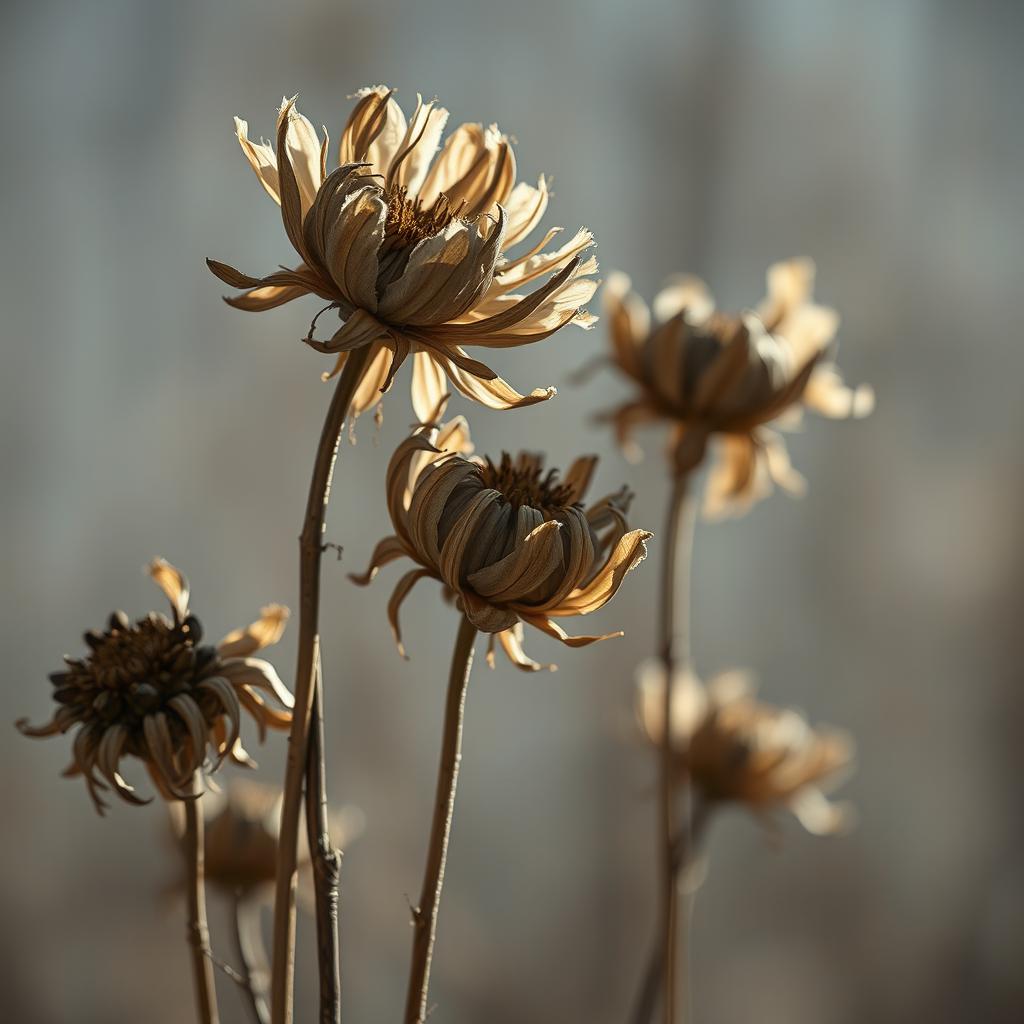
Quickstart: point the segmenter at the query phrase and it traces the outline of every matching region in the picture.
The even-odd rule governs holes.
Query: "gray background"
[[[0,556],[3,719],[49,716],[47,674],[113,606],[138,614],[159,602],[139,566],[162,553],[190,574],[198,612],[214,635],[247,620],[266,599],[296,602],[296,539],[314,442],[328,398],[321,358],[299,346],[312,303],[255,316],[228,310],[202,260],[209,254],[259,273],[291,258],[278,217],[237,150],[231,115],[268,135],[281,94],[299,92],[302,109],[337,138],[356,88],[380,81],[441,98],[458,120],[495,120],[518,138],[522,174],[553,173],[557,195],[545,222],[594,228],[604,269],[625,268],[648,296],[674,270],[702,273],[726,306],[756,302],[769,261],[806,252],[818,259],[820,297],[840,309],[846,378],[875,384],[879,410],[863,424],[810,421],[790,447],[812,490],[801,503],[777,495],[744,520],[698,530],[694,637],[699,668],[754,667],[767,696],[856,733],[861,766],[846,791],[860,808],[860,830],[841,841],[814,840],[788,822],[774,845],[751,818],[731,812],[713,830],[711,872],[694,914],[693,1020],[802,1024],[1020,1020],[1024,1005],[1019,643],[1021,482],[1020,330],[1017,309],[1022,254],[1021,12],[1012,2],[541,2],[217,3],[5,2],[1,27],[0,298]],[[477,670],[469,696],[465,759],[436,959],[434,1021],[623,1021],[648,942],[653,910],[653,761],[631,732],[632,668],[651,646],[657,571],[652,558],[592,625],[627,629],[627,638],[575,653],[534,635],[531,650],[562,665],[556,676]],[[345,547],[345,566],[326,561],[325,610],[331,793],[364,808],[369,829],[344,861],[345,1007],[351,1021],[396,1019],[403,997],[409,943],[406,894],[419,891],[453,615],[424,584],[404,612],[411,663],[398,660],[383,615],[395,568],[364,593],[346,583],[383,530],[382,480],[387,457],[410,421],[405,373],[385,404],[384,430],[360,420],[356,448],[344,447],[328,536]],[[96,818],[80,785],[59,779],[67,742],[28,743],[10,730],[0,749],[4,831],[0,860],[0,983],[7,1019],[34,1024],[190,1020],[191,997],[180,907],[162,894],[176,871],[158,806]],[[606,343],[601,327],[502,356],[496,364],[519,387],[558,384],[558,400],[526,412],[473,414],[479,448],[542,447],[563,467],[580,450],[602,453],[598,493],[632,482],[636,524],[660,530],[666,486],[657,435],[641,468],[628,467],[587,415],[627,394],[610,373],[572,389],[568,374]],[[300,1019],[310,1020],[315,971],[308,919],[299,955]],[[260,755],[269,778],[280,770],[284,742],[275,736]],[[242,1020],[237,994],[223,982],[224,1018]],[[274,656],[290,679],[294,636]]]

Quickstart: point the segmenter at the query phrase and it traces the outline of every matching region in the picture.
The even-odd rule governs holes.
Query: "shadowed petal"
[[[375,577],[381,567],[401,557],[409,555],[406,549],[397,536],[392,535],[381,540],[373,550],[368,567],[363,574],[349,573],[348,578],[357,585],[364,586],[369,584]]]
[[[283,634],[290,615],[288,608],[279,604],[271,604],[261,609],[261,618],[243,629],[237,629],[228,633],[217,646],[218,654],[225,658],[244,657],[278,642]]]

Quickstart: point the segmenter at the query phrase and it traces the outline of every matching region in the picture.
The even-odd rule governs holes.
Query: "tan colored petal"
[[[347,575],[350,580],[360,586],[368,585],[372,581],[383,566],[401,557],[410,555],[404,545],[397,536],[388,536],[381,540],[374,549],[368,566],[365,572],[361,574],[351,573]]]
[[[646,339],[650,328],[650,316],[646,304],[632,289],[629,277],[621,272],[612,272],[603,287],[604,310],[608,319],[609,329],[617,362],[628,373],[638,377],[640,372],[639,349]]]
[[[653,306],[655,315],[659,321],[666,321],[681,313],[685,313],[688,321],[696,323],[702,322],[708,318],[714,310],[714,300],[704,281],[693,275],[674,275],[655,298]]]
[[[541,221],[547,208],[549,197],[549,193],[545,177],[541,175],[535,188],[524,182],[516,184],[509,197],[506,205],[509,217],[509,225],[504,244],[505,249],[512,247],[527,237]]]
[[[435,360],[425,351],[418,351],[413,356],[412,391],[412,403],[417,419],[424,423],[431,422],[436,409],[446,393],[444,373]]]
[[[290,613],[288,608],[279,604],[271,604],[261,609],[261,618],[246,627],[229,632],[217,646],[218,653],[222,658],[245,657],[279,641],[284,632]]]
[[[407,189],[410,198],[417,195],[440,143],[441,136],[448,120],[449,112],[434,101],[424,104],[421,96],[417,95],[417,108],[409,123],[406,136],[398,153],[388,168],[388,184],[394,183]]]
[[[296,109],[295,98],[284,100],[278,117],[278,159],[279,183],[282,204],[284,199],[281,167],[282,153],[286,155],[299,192],[301,217],[308,211],[322,182],[321,171],[321,143],[311,122]]]
[[[183,574],[167,561],[161,558],[157,558],[152,561],[147,568],[148,574],[161,589],[167,597],[178,621],[182,621],[188,616],[189,592],[189,585]]]
[[[537,588],[561,567],[563,559],[562,544],[560,537],[561,523],[551,520],[536,527],[502,559],[471,574],[466,581],[480,597],[494,603],[513,602],[521,599]]]
[[[557,671],[557,665],[540,663],[532,659],[527,655],[523,646],[523,628],[521,623],[517,622],[512,628],[497,633],[496,635],[506,655],[513,664],[521,670],[530,672],[543,671]]]
[[[548,610],[548,614],[553,617],[588,614],[600,608],[614,596],[626,574],[638,565],[647,555],[646,542],[654,535],[647,531],[635,530],[622,537],[615,547],[602,571],[586,586],[574,591],[559,605]]]
[[[429,569],[417,569],[405,574],[398,582],[387,606],[387,615],[400,656],[407,659],[407,655],[401,637],[401,632],[399,620],[399,612],[401,605],[415,584],[421,579],[433,575]]]
[[[554,387],[534,390],[527,395],[522,395],[501,378],[496,376],[490,380],[484,380],[462,370],[449,359],[438,359],[454,387],[465,396],[491,409],[500,410],[524,407],[548,400],[558,393]]]
[[[524,622],[559,640],[567,646],[574,648],[587,646],[593,643],[623,636],[624,632],[620,631],[600,635],[584,636],[570,636],[553,620],[543,615],[532,615],[522,614],[521,617]]]
[[[365,187],[346,198],[339,215],[332,226],[328,228],[326,238],[327,269],[343,294],[354,306],[373,312],[378,308],[376,283],[379,265],[378,254],[383,239],[387,208],[377,188]]]

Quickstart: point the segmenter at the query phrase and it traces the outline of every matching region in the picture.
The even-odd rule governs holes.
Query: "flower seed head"
[[[88,655],[66,659],[67,668],[50,676],[58,708],[51,722],[37,729],[19,721],[21,732],[31,736],[49,736],[77,727],[71,773],[82,774],[98,811],[105,806],[100,792],[109,786],[128,802],[143,803],[119,773],[120,760],[129,754],[145,762],[160,793],[169,798],[185,799],[192,775],[206,763],[208,746],[220,760],[227,755],[244,764],[248,758],[238,739],[241,707],[252,713],[261,729],[288,727],[292,699],[269,663],[247,656],[281,636],[288,611],[280,606],[267,606],[259,622],[228,635],[217,647],[202,644],[202,626],[190,610],[187,580],[169,563],[157,559],[148,570],[171,602],[171,616],[152,612],[132,623],[122,611],[111,614],[106,630],[85,633]],[[281,708],[272,707],[262,694],[271,695]]]

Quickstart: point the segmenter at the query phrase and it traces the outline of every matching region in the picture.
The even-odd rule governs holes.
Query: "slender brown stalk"
[[[307,764],[307,742],[315,687],[314,647],[318,638],[320,586],[320,568],[323,552],[322,539],[327,504],[340,435],[367,360],[369,347],[362,347],[350,353],[341,374],[324,423],[316,454],[300,539],[300,583],[297,667],[295,681],[295,705],[285,774],[275,896],[272,980],[272,1024],[290,1024],[292,1017],[295,946],[295,899],[297,880],[297,849],[304,776]]]
[[[666,528],[667,543],[662,568],[662,585],[659,624],[659,648],[664,674],[663,730],[660,761],[659,816],[660,870],[659,899],[661,956],[664,990],[664,1024],[676,1024],[678,991],[677,980],[679,903],[674,851],[679,830],[676,818],[676,792],[672,735],[674,678],[677,671],[690,669],[689,630],[689,601],[691,556],[696,507],[695,499],[689,491],[687,473],[677,473],[674,477],[668,509]]]
[[[219,1018],[217,1006],[214,972],[206,910],[204,871],[204,822],[199,800],[202,789],[202,774],[197,770],[193,776],[191,788],[192,798],[184,801],[185,821],[184,849],[186,860],[188,911],[187,934],[192,957],[192,965],[200,1024],[218,1024]]]
[[[234,933],[236,952],[242,968],[242,987],[245,993],[254,1024],[270,1024],[270,1012],[267,1000],[267,984],[269,973],[260,927],[260,898],[247,893],[236,893],[233,903]]]
[[[316,676],[308,752],[306,791],[306,815],[307,835],[317,896],[316,909],[320,995],[320,1024],[339,1024],[341,1017],[340,958],[338,924],[339,883],[342,853],[332,845],[329,831],[324,756],[324,732],[322,670],[318,640],[314,657]]]
[[[663,950],[659,934],[652,946],[631,1018],[633,1024],[649,1024],[654,1014],[663,974]],[[675,884],[677,891],[682,877],[692,865],[702,839],[710,808],[707,803],[697,803],[689,827],[682,830],[674,849],[674,862]],[[684,900],[692,902],[693,894],[684,891]]]
[[[410,974],[404,1020],[406,1024],[421,1024],[427,1019],[429,978],[433,950],[461,757],[461,743],[466,692],[472,664],[476,629],[464,615],[461,620],[453,652],[447,695],[441,754],[434,809],[420,904],[413,911],[414,933]]]

